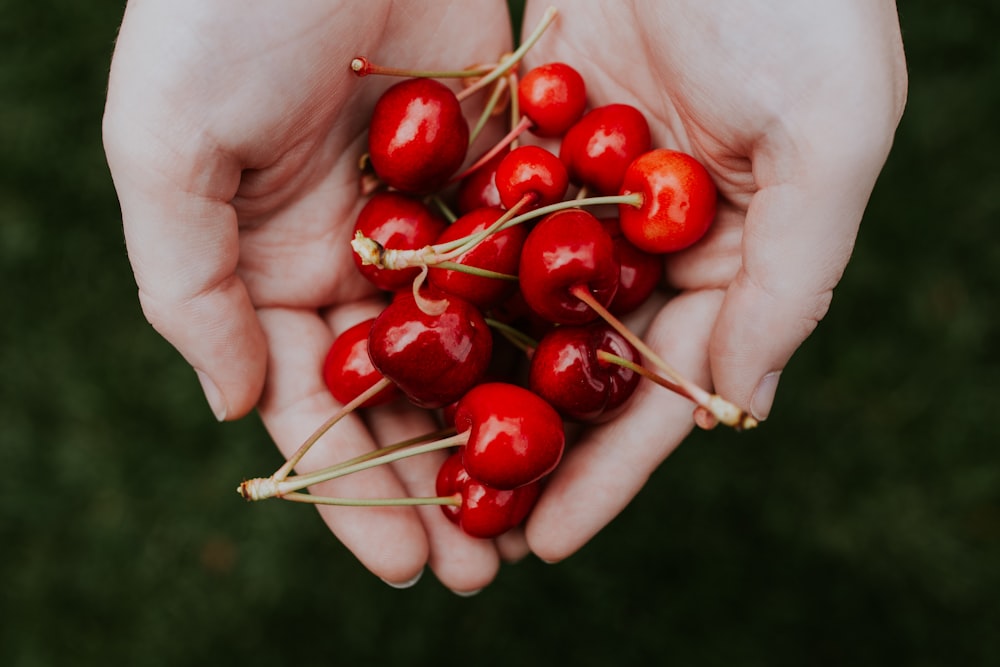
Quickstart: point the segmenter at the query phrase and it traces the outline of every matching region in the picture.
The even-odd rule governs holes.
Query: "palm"
[[[334,334],[377,310],[373,289],[355,272],[350,256],[350,231],[359,205],[357,161],[364,149],[365,126],[376,97],[393,81],[376,77],[360,80],[348,71],[351,58],[359,54],[390,66],[454,68],[495,60],[510,47],[509,19],[502,3],[461,3],[428,11],[409,3],[367,3],[361,12],[354,3],[309,3],[276,9],[273,3],[135,5],[129,7],[116,52],[106,118],[109,158],[121,197],[129,250],[146,315],[196,368],[211,368],[229,403],[229,416],[238,416],[259,401],[259,412],[279,447],[287,456],[337,409],[317,373]],[[466,538],[433,507],[416,512],[410,508],[321,510],[328,524],[368,567],[391,582],[406,580],[428,560],[445,584],[460,591],[483,586],[494,574],[498,559],[493,545]],[[386,442],[431,429],[425,418],[403,408],[372,415],[370,430],[359,418],[351,418],[313,448],[302,467],[311,469],[338,462]],[[390,471],[383,468],[329,483],[322,493],[350,497],[433,495],[434,461],[419,457]],[[149,143],[149,155],[136,150],[136,138]],[[496,27],[474,36],[468,25]]]
[[[821,319],[853,245],[857,225],[901,112],[905,85],[895,12],[891,4],[833,2],[824,7],[752,2],[721,5],[694,0],[677,2],[583,3],[559,1],[559,23],[531,53],[527,65],[556,60],[567,61],[583,73],[592,106],[622,101],[637,107],[649,118],[655,145],[688,151],[706,165],[719,188],[720,206],[715,225],[700,243],[665,260],[667,281],[678,294],[655,313],[646,335],[647,341],[685,374],[742,406],[755,407],[755,384],[767,373],[780,371],[792,351]],[[571,553],[624,507],[652,471],[693,428],[690,404],[657,388],[643,387],[622,419],[588,432],[562,465],[528,526],[529,543],[543,557],[557,559]],[[542,8],[535,2],[526,10],[525,23],[530,27]]]

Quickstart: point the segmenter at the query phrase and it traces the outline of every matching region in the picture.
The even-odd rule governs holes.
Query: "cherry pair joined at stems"
[[[436,438],[439,433],[395,444],[307,474],[292,476],[291,471],[313,444],[341,419],[383,389],[387,381],[378,382],[347,405],[312,435],[289,460],[270,477],[246,480],[237,489],[246,500],[260,500],[272,497],[316,504],[361,506],[436,505],[453,506],[445,514],[477,537],[490,537],[505,531],[522,520],[537,497],[540,481],[557,467],[565,446],[565,434],[561,418],[555,410],[536,394],[516,385],[498,382],[481,384],[469,391],[459,400],[454,413],[454,434]],[[441,468],[437,485],[440,496],[424,498],[353,499],[313,495],[301,491],[310,486],[413,456],[456,447],[460,448]]]

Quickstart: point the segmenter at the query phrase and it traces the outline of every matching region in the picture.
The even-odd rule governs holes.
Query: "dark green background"
[[[122,3],[2,2],[0,29],[0,378],[0,662],[5,665],[398,664],[626,664],[658,658],[678,664],[793,665],[986,665],[1000,662],[1000,383],[997,378],[1000,185],[1000,52],[996,3],[948,3],[908,0],[900,10],[911,75],[910,100],[891,157],[873,195],[856,251],[828,317],[788,367],[771,421],[755,432],[697,434],[671,458],[626,512],[576,556],[555,567],[531,559],[503,570],[494,585],[472,599],[457,598],[428,577],[412,590],[392,591],[360,567],[307,508],[274,502],[247,506],[233,493],[234,479],[276,467],[278,457],[255,417],[224,426],[213,422],[189,367],[144,323],[125,255],[116,201],[101,149],[100,124],[107,67]]]

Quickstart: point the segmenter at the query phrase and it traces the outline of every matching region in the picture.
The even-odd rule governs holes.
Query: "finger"
[[[492,542],[468,537],[444,515],[438,505],[418,506],[417,511],[425,528],[430,549],[428,565],[442,584],[457,593],[466,594],[482,589],[495,578],[499,565],[499,558]],[[414,407],[403,399],[388,405],[367,409],[362,416],[379,446],[385,446],[437,431],[439,427],[429,412]],[[432,452],[395,462],[391,465],[410,497],[433,497],[437,495],[435,486],[437,473],[447,454],[443,452]],[[346,305],[328,313],[326,319],[335,335],[356,323],[379,314],[384,305],[375,299]]]
[[[498,536],[495,540],[496,546],[502,560],[508,563],[515,563],[521,560],[530,553],[530,549],[522,527],[516,527]]]
[[[492,541],[470,537],[446,517],[438,505],[426,505],[417,508],[426,531],[430,552],[428,564],[442,585],[457,593],[468,594],[481,590],[495,578],[499,568],[499,557]],[[403,400],[368,410],[366,419],[377,441],[383,446],[437,430],[438,427],[428,411],[416,408]],[[394,462],[393,467],[411,497],[436,497],[436,474],[448,454],[444,452],[433,452]]]
[[[526,537],[531,550],[543,560],[551,562],[561,560],[572,554],[619,514],[644,485],[649,476],[693,428],[691,402],[648,381],[642,381],[626,411],[616,419],[588,431],[579,442],[570,447],[548,484],[526,526]],[[722,292],[715,290],[680,295],[669,301],[651,325],[646,340],[658,354],[693,381],[706,382],[708,376],[706,347],[709,334],[722,300]]]
[[[322,378],[321,365],[334,336],[325,322],[313,313],[286,309],[263,309],[259,315],[271,349],[267,383],[259,408],[264,424],[284,456],[289,458],[306,439],[340,407],[328,392]],[[397,584],[413,581],[425,566],[428,556],[428,543],[420,518],[412,507],[352,507],[318,506],[319,513],[331,530],[366,567],[385,581]],[[377,446],[361,419],[356,413],[339,422],[313,446],[298,466],[299,471],[317,470],[374,450]],[[407,490],[389,466],[378,467],[312,486],[310,491],[319,495],[353,498],[398,498],[407,496]]]
[[[792,355],[825,316],[853,249],[861,218],[888,149],[884,138],[877,142],[877,134],[869,138],[828,136],[810,141],[807,156],[787,138],[766,138],[754,155],[754,174],[761,186],[749,203],[742,237],[741,266],[729,288],[710,342],[712,375],[716,392],[749,410],[759,421],[769,416],[779,377]]]
[[[142,121],[143,114],[127,106],[120,88],[131,83],[112,76],[104,128],[106,153],[120,201],[126,244],[137,283],[142,310],[155,329],[169,341],[196,370],[212,409],[219,420],[242,417],[255,405],[263,384],[266,362],[266,344],[245,286],[235,272],[239,253],[236,215],[227,203],[237,188],[241,169],[231,158],[190,142],[171,151],[153,137]]]

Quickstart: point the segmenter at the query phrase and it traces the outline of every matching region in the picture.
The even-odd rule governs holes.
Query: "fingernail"
[[[460,597],[467,598],[475,596],[483,590],[481,587],[480,589],[476,589],[468,591],[461,591],[451,590],[454,594]]]
[[[750,411],[754,418],[760,421],[767,419],[772,407],[781,373],[781,371],[774,371],[765,375],[761,380],[755,389],[752,395],[750,405]]]
[[[200,370],[196,369],[196,374],[207,401],[216,419],[220,422],[224,421],[227,415],[228,410],[223,396],[216,385],[207,374]]]
[[[422,577],[424,571],[422,568],[414,577],[409,580],[402,582],[394,582],[384,579],[381,580],[391,587],[397,589],[407,589],[413,587]]]

